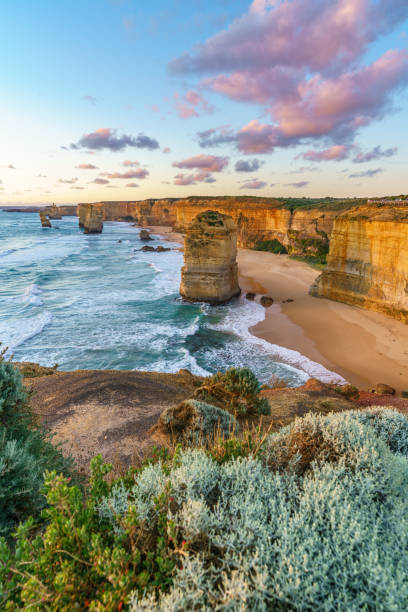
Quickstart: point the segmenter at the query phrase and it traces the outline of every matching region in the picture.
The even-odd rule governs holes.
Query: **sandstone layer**
[[[91,204],[89,204],[86,209],[84,214],[83,221],[84,233],[88,234],[95,233],[101,233],[103,228],[103,212],[99,206]]]
[[[51,228],[52,226],[50,221],[47,215],[44,211],[40,211],[39,214],[41,222],[42,227],[47,228]]]
[[[327,269],[319,276],[311,289],[311,295],[332,299],[383,313],[408,323],[408,205],[386,206],[373,204],[365,207],[359,207],[342,214],[335,220],[331,238]]]
[[[45,212],[50,219],[62,219],[62,217],[61,210],[55,204],[51,204],[53,205],[51,206],[46,207]]]
[[[290,209],[277,200],[266,198],[232,198],[222,197],[211,199],[193,197],[186,199],[153,199],[131,202],[100,202],[95,204],[103,209],[103,220],[112,221],[135,221],[141,226],[157,225],[174,227],[176,231],[184,232],[197,215],[210,209],[230,216],[235,222],[238,229],[237,238],[239,248],[254,248],[262,241],[278,239],[287,249],[290,254],[297,255],[315,254],[327,251],[334,218],[339,214],[338,210],[325,209],[320,207],[304,209]],[[78,207],[79,222],[81,227],[87,204],[80,203]]]
[[[214,304],[222,303],[239,294],[240,290],[238,283],[238,267],[236,262],[237,246],[237,228],[231,217],[214,211],[206,211],[197,215],[188,228],[185,238],[184,263],[180,288],[180,293],[183,298],[192,301],[203,301]]]

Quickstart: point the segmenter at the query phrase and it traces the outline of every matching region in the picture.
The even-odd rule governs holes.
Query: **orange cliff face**
[[[327,269],[320,275],[311,289],[312,295],[332,299],[383,313],[408,323],[408,205],[382,206],[372,205],[353,209],[337,217],[334,223],[330,245]]]

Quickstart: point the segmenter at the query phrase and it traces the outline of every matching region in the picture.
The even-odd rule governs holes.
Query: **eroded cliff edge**
[[[331,237],[327,269],[322,272],[311,289],[311,294],[317,297],[323,297],[383,313],[408,323],[408,205],[384,206],[374,204],[353,209],[340,215],[335,219]]]

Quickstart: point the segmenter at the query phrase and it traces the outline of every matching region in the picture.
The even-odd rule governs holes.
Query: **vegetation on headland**
[[[13,542],[0,540],[0,608],[5,610],[28,609],[47,612],[78,610],[109,611],[127,609],[131,611],[240,610],[402,610],[408,608],[408,589],[405,578],[408,565],[408,418],[390,409],[375,408],[365,411],[338,412],[325,415],[309,414],[272,434],[257,428],[217,432],[209,439],[194,440],[194,447],[186,441],[168,449],[153,449],[147,457],[118,478],[100,456],[93,459],[89,485],[80,488],[69,476],[60,474],[60,465],[45,474],[43,503],[30,509],[31,516],[16,529]],[[259,413],[254,400],[259,397],[260,385],[250,371],[237,370],[204,380],[206,397],[212,398],[211,414],[220,414],[214,409],[218,403],[241,418]],[[2,406],[24,406],[27,400],[18,372],[3,362]],[[201,400],[195,400],[204,416],[207,410]],[[30,431],[38,431],[32,423]]]

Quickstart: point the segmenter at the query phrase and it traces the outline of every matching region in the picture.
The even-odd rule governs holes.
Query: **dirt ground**
[[[32,392],[31,405],[41,422],[53,432],[55,441],[63,444],[63,450],[73,455],[80,470],[87,471],[90,459],[100,453],[106,461],[127,465],[148,446],[153,444],[148,434],[149,429],[155,424],[160,413],[167,407],[180,402],[192,394],[199,379],[186,372],[175,374],[166,374],[132,371],[88,371],[60,372],[52,375],[24,380],[25,384]]]

